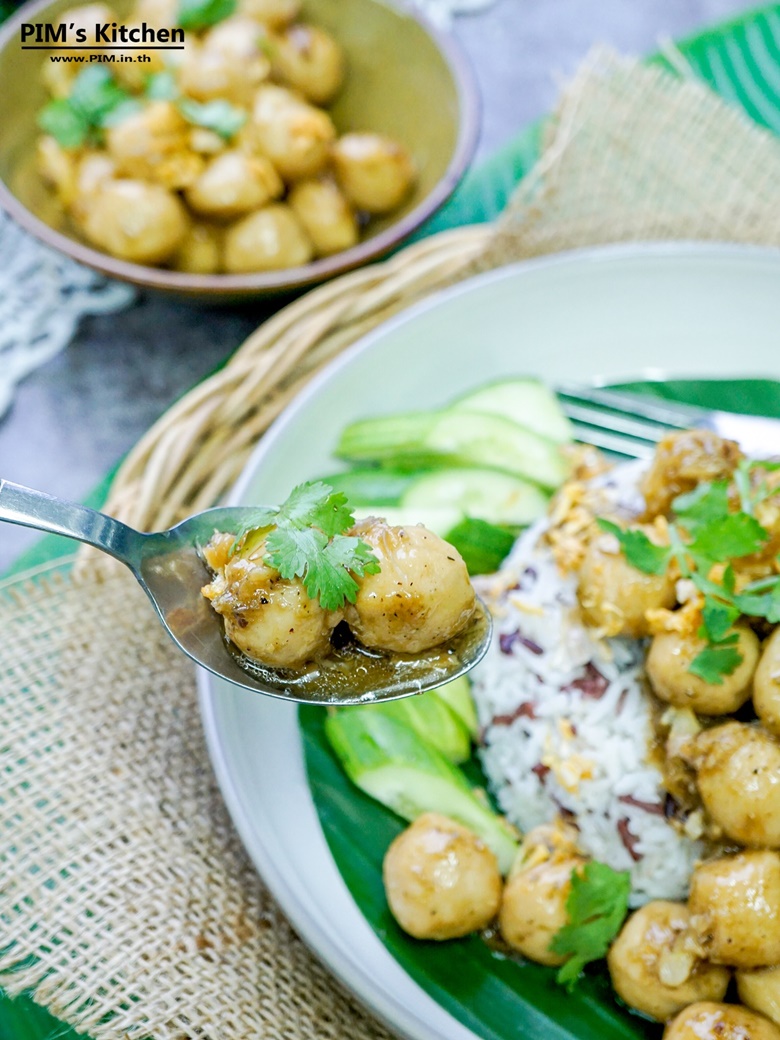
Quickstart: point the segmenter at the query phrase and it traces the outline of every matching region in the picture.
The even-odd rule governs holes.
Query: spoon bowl
[[[448,642],[418,654],[386,654],[368,650],[348,641],[325,658],[301,669],[273,669],[248,660],[227,640],[221,619],[200,592],[212,576],[199,553],[216,531],[236,531],[256,513],[256,507],[217,507],[193,516],[168,531],[143,534],[103,513],[0,479],[0,520],[76,539],[104,551],[127,566],[144,589],[165,628],[182,651],[201,666],[232,683],[254,692],[300,702],[343,705],[401,698],[435,688],[469,671],[484,655],[489,645],[492,625],[489,613],[480,600],[466,629]]]

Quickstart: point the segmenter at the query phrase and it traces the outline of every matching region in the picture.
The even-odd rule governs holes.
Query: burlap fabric
[[[142,594],[125,574],[96,575],[83,567],[75,579],[62,569],[0,589],[0,694],[2,791],[0,795],[0,969],[3,985],[12,993],[28,990],[58,1017],[103,1040],[205,1040],[371,1038],[388,1036],[328,975],[297,939],[244,855],[219,797],[202,740],[191,668],[166,640]],[[478,262],[479,267],[580,245],[640,238],[703,238],[780,244],[780,143],[693,83],[601,53],[591,58],[562,97],[539,168],[525,181]]]

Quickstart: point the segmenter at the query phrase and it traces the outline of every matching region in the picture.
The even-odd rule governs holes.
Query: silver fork
[[[555,388],[564,411],[572,422],[575,438],[609,452],[631,458],[648,458],[653,455],[656,444],[671,431],[697,427],[711,430],[724,437],[737,441],[748,456],[768,457],[780,454],[780,420],[722,411],[707,410],[687,405],[653,399],[617,390],[565,384]]]

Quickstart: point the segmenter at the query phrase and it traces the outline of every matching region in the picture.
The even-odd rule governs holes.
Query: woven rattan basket
[[[255,444],[275,418],[319,370],[353,342],[392,315],[463,276],[481,254],[492,233],[487,225],[445,231],[408,247],[389,260],[346,275],[303,296],[268,320],[243,343],[226,366],[186,395],[151,428],[123,463],[112,486],[105,510],[139,530],[164,528],[217,502],[236,480]]]

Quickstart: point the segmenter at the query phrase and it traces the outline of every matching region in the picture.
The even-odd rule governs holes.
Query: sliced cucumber
[[[435,690],[421,695],[382,703],[371,707],[370,711],[383,713],[401,722],[412,729],[450,761],[456,764],[464,762],[470,757],[471,739],[469,730],[459,714],[442,698],[435,696]],[[345,711],[366,710],[361,706],[355,708],[346,708]]]
[[[345,494],[350,503],[355,506],[370,505],[397,505],[406,491],[416,478],[417,474],[376,467],[363,467],[349,470],[322,478],[323,482],[331,486],[334,490]]]
[[[391,526],[398,526],[422,524],[429,530],[443,538],[447,539],[448,532],[462,521],[463,515],[460,510],[444,506],[425,508],[414,508],[386,506],[378,507],[374,510],[369,506],[362,506],[356,511],[358,516],[374,514],[384,518]]]
[[[475,704],[471,692],[471,687],[468,677],[463,675],[431,691],[431,695],[435,696],[445,701],[452,711],[456,713],[464,724],[472,740],[477,740],[479,733],[479,727]]]
[[[356,461],[380,461],[401,469],[420,468],[434,461],[490,467],[506,471],[551,489],[560,485],[567,476],[567,466],[557,443],[536,434],[504,417],[453,409],[428,413],[416,413],[363,420],[352,424],[343,431],[337,450],[340,457]]]
[[[451,405],[455,410],[485,413],[501,416],[524,426],[538,434],[560,443],[567,443],[573,439],[572,426],[564,414],[556,396],[547,385],[534,378],[508,378],[488,385],[469,393]]]
[[[338,710],[327,717],[325,725],[326,735],[350,780],[366,793],[410,822],[426,811],[438,812],[463,824],[479,836],[495,853],[502,873],[507,873],[515,857],[517,845],[513,830],[504,820],[483,803],[469,784],[461,770],[412,730],[397,719],[373,710],[371,705],[355,710]]]
[[[401,505],[408,508],[449,506],[458,508],[465,516],[486,520],[494,524],[520,527],[529,524],[544,514],[550,497],[536,485],[509,474],[490,469],[474,467],[447,467],[419,475],[411,480],[402,495]]]

